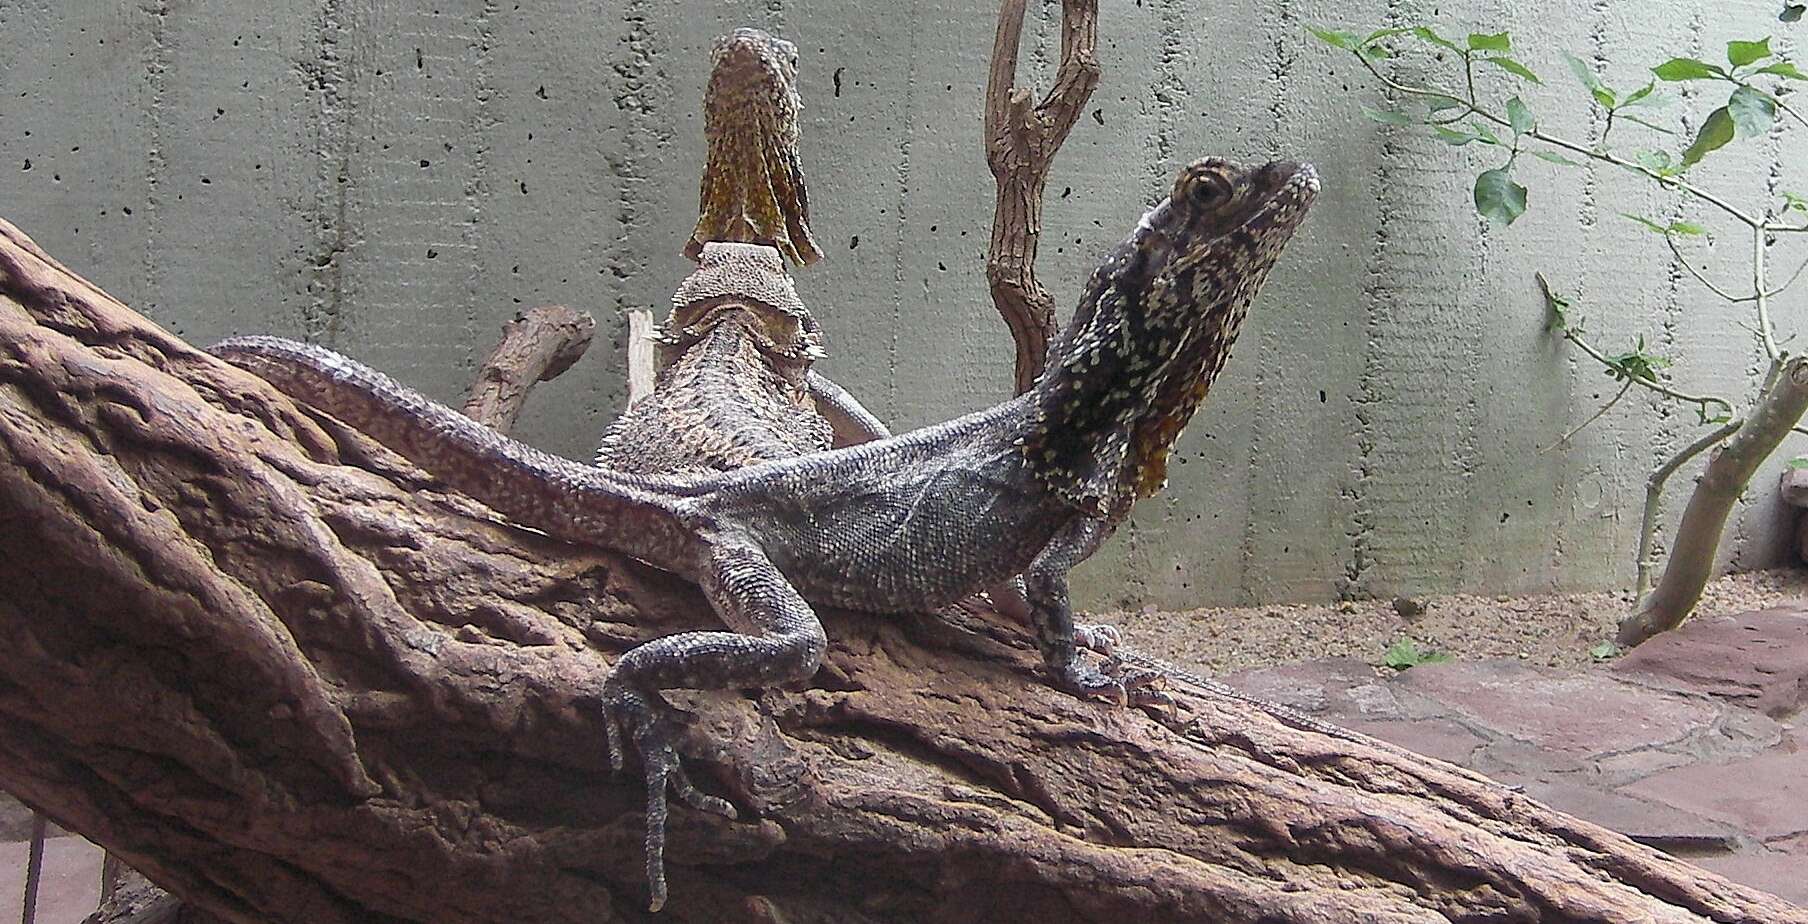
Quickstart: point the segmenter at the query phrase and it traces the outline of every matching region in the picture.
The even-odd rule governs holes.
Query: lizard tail
[[[657,566],[678,570],[690,534],[678,522],[671,495],[683,491],[680,485],[641,485],[642,479],[576,463],[520,443],[431,400],[373,368],[319,346],[272,336],[243,336],[222,341],[209,352],[266,380],[280,391],[367,434],[448,484],[517,522],[566,540],[607,547],[642,559]]]

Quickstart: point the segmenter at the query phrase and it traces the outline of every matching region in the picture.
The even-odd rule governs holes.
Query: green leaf
[[[1443,37],[1427,26],[1417,26],[1412,28],[1412,32],[1416,37],[1449,50],[1459,52],[1463,50],[1453,42]]]
[[[1355,34],[1345,30],[1330,30],[1308,27],[1309,31],[1322,41],[1329,45],[1346,50],[1356,50],[1362,43]]]
[[[1382,39],[1410,32],[1412,27],[1393,27],[1374,30],[1360,40],[1360,44],[1366,46]]]
[[[1384,124],[1399,125],[1413,125],[1415,120],[1404,114],[1391,111],[1378,110],[1362,105],[1361,110],[1366,117],[1373,121]]]
[[[1573,167],[1583,167],[1581,163],[1549,151],[1538,150],[1529,152],[1534,156],[1551,163]]]
[[[1499,138],[1488,125],[1479,121],[1472,121],[1470,125],[1477,139],[1485,143],[1496,145],[1502,144]]]
[[[1635,162],[1660,176],[1673,176],[1682,172],[1683,166],[1675,161],[1666,151],[1639,151],[1634,156]]]
[[[1504,53],[1511,50],[1509,34],[1504,31],[1492,34],[1472,33],[1467,37],[1468,48],[1472,51],[1483,51]]]
[[[1474,187],[1474,200],[1477,211],[1489,219],[1503,225],[1509,225],[1525,212],[1527,205],[1527,190],[1513,180],[1508,168],[1502,167],[1485,171],[1478,175]]]
[[[1661,80],[1674,82],[1703,79],[1718,79],[1728,77],[1727,72],[1718,66],[1690,58],[1672,58],[1671,60],[1652,68],[1652,72]]]
[[[1788,191],[1782,191],[1781,195],[1784,199],[1786,203],[1784,211],[1797,210],[1808,212],[1808,198],[1798,194]]]
[[[1403,671],[1424,664],[1446,662],[1452,660],[1452,656],[1444,652],[1433,650],[1421,650],[1412,639],[1403,637],[1390,645],[1383,655],[1383,664],[1396,670]]]
[[[1646,217],[1629,213],[1622,213],[1623,217],[1630,219],[1657,233],[1668,235],[1672,234],[1692,236],[1704,236],[1709,232],[1703,227],[1694,223],[1682,221],[1673,221],[1667,224],[1663,224]]]
[[[1535,119],[1519,96],[1513,96],[1506,102],[1506,107],[1510,125],[1515,135],[1523,135],[1532,131],[1536,126]]]
[[[1786,61],[1780,61],[1771,64],[1754,72],[1754,74],[1768,74],[1777,75],[1796,80],[1808,80],[1808,73],[1801,70],[1794,63]]]
[[[1538,76],[1523,64],[1511,58],[1503,56],[1478,58],[1481,61],[1493,64],[1516,76],[1534,83],[1543,83]]]
[[[1727,106],[1739,136],[1748,137],[1761,136],[1769,131],[1775,120],[1776,112],[1775,101],[1767,94],[1748,86],[1742,86],[1735,89],[1730,98]]]
[[[1668,97],[1659,96],[1653,97],[1652,94],[1655,88],[1655,82],[1648,82],[1645,86],[1629,94],[1620,104],[1621,108],[1643,105],[1648,106],[1656,106],[1667,105],[1669,101]]]
[[[1789,469],[1808,469],[1808,457],[1796,457],[1789,460],[1786,464]]]
[[[1594,661],[1601,662],[1613,659],[1621,654],[1621,648],[1613,641],[1605,641],[1590,648],[1588,652]]]
[[[1428,111],[1434,114],[1454,109],[1468,109],[1467,104],[1454,98],[1440,97],[1434,97],[1427,102]]]
[[[1565,51],[1564,57],[1571,70],[1595,100],[1605,107],[1614,108],[1616,101],[1616,95],[1602,83],[1586,63]]]
[[[1715,110],[1707,117],[1693,142],[1683,151],[1682,162],[1685,167],[1699,162],[1706,154],[1723,146],[1733,139],[1735,132],[1734,122],[1727,108],[1723,106]]]
[[[1471,133],[1454,130],[1442,125],[1438,126],[1431,126],[1434,136],[1452,146],[1462,146],[1474,141],[1478,140],[1477,136]]]
[[[1727,45],[1727,59],[1734,67],[1747,65],[1772,56],[1769,36],[1759,42],[1741,41],[1729,41]]]

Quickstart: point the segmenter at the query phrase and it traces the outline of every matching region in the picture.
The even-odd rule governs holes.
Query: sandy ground
[[[1199,609],[1181,612],[1141,611],[1095,615],[1098,621],[1117,624],[1123,631],[1126,643],[1148,653],[1217,674],[1293,661],[1349,656],[1378,665],[1388,647],[1401,637],[1411,637],[1421,650],[1435,649],[1462,659],[1517,657],[1533,664],[1567,668],[1591,662],[1590,648],[1612,637],[1614,626],[1630,605],[1630,593],[1605,592],[1509,597],[1458,595],[1417,597],[1401,608],[1392,600],[1299,605]],[[1725,576],[1711,583],[1696,614],[1723,614],[1763,608],[1788,600],[1808,599],[1808,569],[1782,569]],[[1399,610],[1413,611],[1412,603],[1423,605],[1423,612],[1409,618]]]

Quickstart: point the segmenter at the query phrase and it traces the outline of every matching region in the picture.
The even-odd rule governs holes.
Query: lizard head
[[[797,47],[757,29],[743,28],[717,39],[712,52],[713,65],[705,97],[705,128],[707,155],[700,188],[700,218],[684,253],[695,260],[701,255],[703,244],[710,241],[757,243],[775,247],[793,261],[806,266],[819,260],[822,254],[810,231],[808,197],[799,155],[799,115],[801,103],[797,88]]]
[[[1224,364],[1251,301],[1314,200],[1320,184],[1312,165],[1282,161],[1246,168],[1219,158],[1204,158],[1182,169],[1169,195],[1146,213],[1128,239],[1117,246],[1093,275],[1078,308],[1037,387],[1038,424],[1025,439],[1026,460],[1050,488],[1080,508],[1099,515],[1120,515],[1134,500],[1154,494],[1165,484],[1168,453]]]

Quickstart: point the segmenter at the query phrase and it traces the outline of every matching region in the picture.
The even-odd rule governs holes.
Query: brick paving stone
[[[1446,719],[1424,719],[1415,721],[1387,720],[1378,721],[1352,720],[1343,722],[1351,729],[1394,744],[1414,752],[1463,766],[1471,766],[1474,750],[1486,743],[1485,739],[1457,722]]]
[[[1808,906],[1808,857],[1780,853],[1760,849],[1719,856],[1688,857],[1687,861],[1736,882],[1766,891],[1798,904]]]
[[[1808,833],[1808,730],[1795,730],[1777,746],[1756,755],[1725,762],[1696,764],[1667,770],[1623,787],[1621,791],[1633,796],[1657,800],[1683,810],[1731,824],[1764,841]]]
[[[45,845],[44,871],[38,895],[36,922],[40,924],[78,924],[98,906],[100,865],[104,853],[99,847],[78,836],[49,838]],[[29,842],[0,843],[0,914],[9,920],[18,920],[23,898],[23,889],[28,857]]]
[[[1672,689],[1706,693],[1778,718],[1796,714],[1808,705],[1808,607],[1795,605],[1725,616],[1692,619],[1679,628],[1653,638],[1614,663],[1611,669],[1614,674]]]
[[[1606,791],[1583,782],[1571,780],[1532,781],[1524,787],[1528,796],[1552,808],[1598,824],[1647,844],[1669,850],[1699,851],[1703,850],[1730,851],[1739,846],[1739,832],[1726,824],[1698,816],[1663,803],[1636,798],[1622,793]]]
[[[1476,719],[1480,724],[1543,750],[1571,758],[1623,751],[1680,740],[1710,725],[1721,711],[1713,704],[1644,689],[1598,672],[1564,673],[1503,661],[1426,664],[1404,672],[1393,685],[1431,697]]]
[[[1357,659],[1339,658],[1286,664],[1229,674],[1221,679],[1246,693],[1312,713],[1322,714],[1333,721],[1353,717],[1377,719],[1405,717],[1400,706],[1371,666]]]

